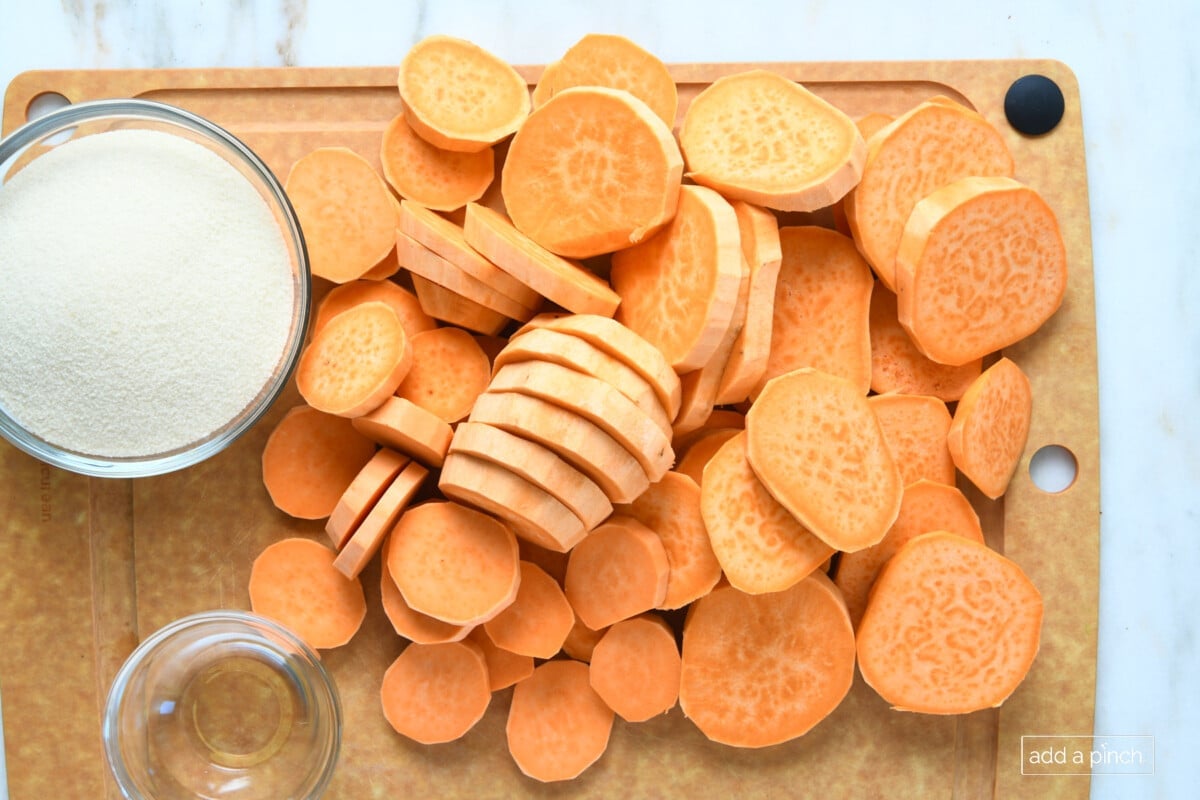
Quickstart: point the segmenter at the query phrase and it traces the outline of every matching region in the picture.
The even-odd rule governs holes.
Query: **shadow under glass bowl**
[[[308,324],[311,278],[307,253],[300,225],[280,182],[262,160],[236,137],[208,120],[184,110],[158,102],[136,99],[95,101],[69,105],[25,124],[0,141],[0,197],[7,183],[16,173],[64,142],[115,129],[137,129],[170,133],[205,147],[237,170],[262,198],[281,232],[292,276],[292,305],[290,326],[285,345],[268,380],[236,415],[203,437],[167,450],[144,455],[116,456],[85,452],[51,441],[27,429],[0,404],[0,435],[18,448],[48,464],[85,475],[119,478],[145,477],[179,470],[205,460],[226,448],[252,426],[267,411],[285,387],[299,357]],[[0,280],[4,280],[4,265],[0,262]]]

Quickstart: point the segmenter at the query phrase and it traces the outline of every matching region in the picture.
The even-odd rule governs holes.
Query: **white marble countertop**
[[[895,2],[644,0],[525,0],[521,3],[462,0],[236,0],[200,2],[0,0],[0,88],[23,70],[57,68],[383,65],[396,63],[410,45],[428,33],[448,33],[472,39],[515,63],[540,63],[555,58],[581,35],[591,30],[625,33],[667,61],[869,60],[1046,57],[1062,60],[1076,72],[1081,89],[1092,220],[1099,348],[1102,458],[1101,598],[1095,732],[1102,734],[1147,734],[1155,737],[1155,776],[1095,776],[1093,798],[1193,797],[1196,781],[1191,764],[1200,744],[1200,703],[1197,611],[1200,601],[1200,426],[1195,412],[1200,396],[1200,280],[1195,269],[1200,256],[1200,135],[1200,61],[1193,37],[1200,28],[1200,7],[1190,0],[1013,1],[981,4],[934,0],[915,6]]]

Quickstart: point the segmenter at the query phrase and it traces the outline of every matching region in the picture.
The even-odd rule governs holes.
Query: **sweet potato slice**
[[[1032,411],[1032,394],[1029,379],[1015,363],[1007,358],[1002,358],[982,373],[967,391],[957,405],[947,436],[950,455],[958,469],[988,497],[995,499],[1004,494],[1021,458],[1027,441]]]
[[[867,154],[866,142],[849,116],[797,83],[769,70],[758,69],[719,78],[693,99],[685,115],[680,131],[680,141],[687,165],[687,175],[698,184],[708,186],[728,197],[780,210],[811,211],[828,206],[845,195],[859,180]]]
[[[630,502],[650,485],[646,472],[636,458],[619,442],[594,423],[572,411],[540,398],[513,392],[498,392],[488,391],[479,397],[469,417],[469,421],[485,423],[538,443],[548,448],[565,461],[582,472],[602,489],[611,502]]]
[[[870,332],[869,327],[870,296],[875,283],[870,269],[850,239],[829,229],[813,226],[780,228],[780,238],[783,256],[775,291],[770,351],[762,382],[801,367],[810,367],[845,378],[864,395],[868,392],[871,378]]]
[[[401,201],[398,230],[456,266],[465,273],[526,308],[538,307],[542,299],[536,291],[499,268],[468,244],[463,227],[420,205],[409,201]]]
[[[345,543],[334,562],[334,567],[348,577],[357,577],[380,549],[388,533],[427,478],[429,472],[422,465],[409,462],[392,481]]]
[[[514,653],[542,659],[549,659],[558,653],[574,623],[575,615],[563,591],[555,580],[538,566],[521,561],[521,583],[515,600],[509,606],[483,625],[488,636],[497,646]]]
[[[490,374],[490,365],[487,356],[474,338],[464,330],[452,327],[445,327],[415,335],[411,341],[414,357],[413,365],[397,389],[396,394],[424,408],[449,423],[455,423],[467,416],[476,399],[487,387]]]
[[[896,295],[878,281],[871,295],[870,321],[871,373],[871,389],[878,393],[894,392],[918,395],[931,395],[949,403],[959,400],[970,384],[982,371],[982,359],[975,359],[959,366],[949,366],[932,361],[919,350],[899,322]]]
[[[467,297],[444,287],[413,272],[411,276],[416,294],[424,311],[433,318],[462,327],[474,332],[489,335],[497,334],[509,323],[510,318]]]
[[[469,633],[467,638],[477,646],[483,654],[486,661],[490,688],[493,693],[513,685],[531,675],[535,667],[533,657],[516,654],[497,646],[487,634],[483,626],[478,626]]]
[[[487,512],[506,521],[520,537],[549,549],[567,551],[587,535],[587,529],[580,518],[555,497],[506,467],[462,452],[447,454],[439,480],[438,487],[444,495]]]
[[[658,615],[648,614],[615,623],[603,635],[592,650],[589,677],[591,686],[617,715],[629,722],[642,722],[669,711],[678,701],[681,660],[674,632]]]
[[[621,360],[648,381],[664,406],[670,419],[677,415],[681,400],[681,390],[679,377],[660,350],[635,332],[613,319],[597,315],[569,314],[565,315],[543,314],[532,319],[515,334],[513,338],[532,328],[543,327],[570,334],[583,339],[604,352]]]
[[[516,538],[505,524],[477,510],[450,501],[430,501],[406,509],[392,531],[386,567],[410,608],[453,625],[476,625],[491,619],[514,600],[520,581],[519,558]]]
[[[714,400],[721,405],[744,402],[762,381],[770,351],[775,293],[782,257],[778,221],[769,211],[742,201],[733,201],[732,205],[738,220],[741,248],[750,270],[744,322],[735,340]]]
[[[392,396],[374,410],[351,421],[354,430],[380,444],[411,456],[424,464],[435,467],[441,467],[453,435],[453,429],[446,421],[406,399]]]
[[[678,460],[674,470],[690,477],[702,488],[703,471],[707,464],[723,444],[742,430],[741,428],[719,427],[699,431],[700,435],[691,442]]]
[[[412,292],[389,280],[364,280],[353,281],[336,286],[329,291],[317,306],[310,329],[310,335],[316,335],[332,317],[360,303],[370,301],[381,301],[392,307],[403,325],[406,335],[410,338],[418,333],[438,327],[436,321],[423,311],[417,298]]]
[[[269,436],[262,455],[262,479],[273,504],[287,515],[303,519],[320,519],[330,516],[343,493],[363,466],[372,458],[376,449],[371,439],[356,432],[351,420],[319,411],[306,405],[291,408],[282,418]]]
[[[910,540],[889,561],[877,579],[857,634],[858,663],[865,682],[896,709],[937,714],[961,714],[1001,705],[1024,679],[1038,651],[1044,607],[1040,593],[1016,563],[980,544],[949,532],[931,532]]]
[[[520,437],[501,428],[480,422],[464,421],[457,426],[450,447],[450,453],[464,453],[501,466],[513,472],[549,494],[571,510],[589,530],[595,527],[612,513],[612,504],[599,486],[544,445]]]
[[[855,642],[849,618],[836,587],[819,570],[785,591],[756,595],[745,594],[730,586],[719,587],[693,604],[683,631],[680,703],[683,711],[709,739],[736,747],[760,748],[794,739],[809,731],[836,708],[849,691],[854,676]]]
[[[490,147],[471,153],[454,152],[436,147],[415,133],[403,114],[399,114],[389,122],[383,133],[380,155],[384,178],[401,197],[437,210],[452,211],[480,198],[494,179],[494,153]]]
[[[340,550],[402,469],[409,463],[408,457],[389,448],[380,448],[362,468],[343,493],[326,523],[325,529],[335,549]]]
[[[884,284],[895,292],[897,287],[894,262],[906,220],[917,202],[936,189],[967,176],[1012,176],[1014,167],[1012,157],[1000,133],[979,113],[944,98],[934,98],[918,105],[871,136],[861,180],[846,199],[845,208],[852,235],[858,247]]]
[[[623,36],[607,34],[589,33],[572,45],[558,61],[547,67],[534,90],[533,103],[538,107],[563,90],[578,86],[601,86],[627,91],[642,100],[669,127],[674,126],[678,102],[677,85],[666,66],[660,59]]]
[[[468,41],[444,35],[427,36],[410,48],[400,66],[397,81],[405,118],[420,137],[437,147],[450,151],[478,152],[510,136],[527,118],[531,105],[526,83],[511,66],[493,54]]]
[[[636,519],[655,532],[662,542],[670,567],[666,596],[657,608],[678,609],[708,593],[717,583],[721,576],[721,565],[714,554],[701,512],[701,495],[699,486],[690,477],[670,470],[630,504],[617,507],[620,513]]]
[[[712,549],[724,575],[732,586],[750,595],[786,590],[820,567],[833,553],[833,549],[810,532],[773,498],[757,477],[746,459],[746,433],[734,430],[705,466],[701,486],[700,510]]]
[[[592,422],[618,441],[641,464],[651,482],[657,480],[673,465],[674,457],[669,438],[650,416],[612,386],[600,380],[551,362],[529,361],[505,365],[493,377],[488,391],[510,391],[537,397],[565,408]]]
[[[513,336],[492,363],[493,372],[511,363],[540,360],[553,362],[606,382],[632,401],[658,424],[665,433],[670,434],[672,430],[671,422],[653,386],[634,369],[618,358],[614,357],[582,338],[549,328],[531,328]]]
[[[599,87],[576,87],[559,92],[530,115],[510,144],[500,181],[504,203],[516,227],[551,252],[574,258],[588,258],[636,244],[665,224],[675,213],[684,162],[670,128],[644,102],[625,91]]]
[[[383,567],[380,571],[381,605],[396,634],[413,642],[424,644],[434,644],[463,640],[475,627],[468,625],[453,625],[413,610],[404,599],[387,568],[388,550],[391,540],[389,535],[384,541],[382,552]]]
[[[589,628],[597,630],[661,606],[667,595],[670,566],[663,542],[655,532],[637,520],[623,515],[615,515],[597,528],[571,551],[563,589],[580,621]]]
[[[358,279],[378,264],[393,248],[396,211],[386,184],[369,162],[348,148],[327,147],[315,150],[296,161],[289,172],[285,186],[288,197],[302,226],[312,274],[337,283]]]
[[[918,349],[935,361],[957,367],[1017,342],[1036,331],[1062,305],[1067,283],[1067,253],[1055,214],[1035,190],[1006,177],[967,177],[932,192],[916,204],[904,227],[895,258],[898,318]]]
[[[613,254],[610,281],[622,300],[615,318],[661,350],[678,374],[701,368],[712,357],[731,324],[743,270],[737,218],[730,204],[710,188],[688,185],[680,189],[678,211],[664,230],[642,243]]]
[[[836,550],[855,551],[880,541],[898,514],[903,488],[900,473],[888,449],[882,429],[866,397],[845,379],[805,367],[770,380],[746,415],[747,460],[768,491],[810,531]]]
[[[347,578],[332,566],[337,553],[328,547],[311,539],[289,538],[275,542],[260,553],[252,565],[249,582],[250,608],[256,613],[280,623],[293,631],[313,649],[328,649],[345,645],[359,629],[366,613],[366,602],[361,583],[356,579]]]
[[[978,516],[966,497],[954,486],[923,479],[906,486],[898,516],[886,535],[877,545],[852,553],[842,553],[834,580],[841,591],[856,630],[866,607],[871,586],[887,561],[906,543],[917,536],[934,531],[948,531],[984,544],[984,538]]]
[[[511,319],[526,320],[535,313],[533,306],[524,306],[486,283],[463,270],[456,264],[422,245],[399,230],[395,233],[398,262],[409,272],[488,309]]]
[[[297,366],[295,380],[299,392],[312,407],[325,412],[351,418],[370,412],[392,395],[412,366],[413,353],[402,323],[390,305],[376,300],[356,305],[332,318],[304,349]]]
[[[570,311],[611,316],[621,300],[605,281],[583,267],[554,253],[514,226],[513,222],[499,212],[477,203],[471,203],[466,206],[464,232],[467,242],[501,269],[542,296]]]
[[[532,675],[516,684],[506,725],[506,734],[509,751],[521,771],[531,778],[544,782],[569,780],[577,777],[600,758],[607,748],[614,714],[589,685],[587,664],[569,660],[553,660],[538,666]]]
[[[956,477],[955,468],[947,443],[947,437],[951,424],[951,415],[945,404],[936,397],[890,393],[870,397],[869,401],[883,429],[888,446],[900,470],[903,484],[907,486],[923,478],[954,486]]]
[[[381,685],[381,700],[384,716],[396,732],[423,744],[445,743],[462,737],[482,718],[490,702],[491,694],[486,661],[480,649],[471,642],[462,641],[442,644],[409,644],[386,671]]]

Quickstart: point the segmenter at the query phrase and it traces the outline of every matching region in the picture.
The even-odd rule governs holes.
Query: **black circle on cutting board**
[[[1004,108],[1007,119],[1014,129],[1025,135],[1035,136],[1047,133],[1055,128],[1061,120],[1065,109],[1064,97],[1060,88],[1052,79],[1039,74],[1030,74],[1017,79],[1006,92]]]

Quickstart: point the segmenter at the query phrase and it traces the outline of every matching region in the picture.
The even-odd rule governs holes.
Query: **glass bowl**
[[[338,760],[341,738],[341,710],[336,688],[316,654],[295,635],[272,621],[242,611],[220,610],[194,614],[167,625],[141,643],[122,666],[109,691],[103,719],[103,741],[110,769],[126,798],[165,800],[267,800],[320,798]]]
[[[41,461],[81,474],[118,478],[141,477],[179,470],[215,455],[249,429],[269,408],[286,385],[299,356],[308,322],[311,276],[302,230],[281,185],[266,164],[232,134],[192,113],[157,102],[132,99],[72,104],[27,123],[0,141],[0,350],[7,364],[0,372],[0,436]],[[174,203],[151,204],[143,183],[113,192],[113,200],[79,210],[60,193],[57,206],[27,205],[26,224],[11,223],[8,231],[22,246],[6,245],[4,217],[29,199],[34,178],[18,184],[27,168],[42,182],[52,166],[73,180],[99,172],[95,135],[121,133],[136,162],[154,149],[144,133],[137,148],[129,144],[129,131],[166,134],[199,146],[220,158],[205,157],[231,191],[224,194],[185,179],[197,173],[157,169],[161,162],[146,161],[148,174],[172,176],[162,192],[186,210],[173,212]],[[78,224],[91,224],[125,202],[141,202],[148,212],[104,228],[94,243],[57,244],[54,239],[78,241]],[[268,279],[251,270],[233,270],[210,279],[207,265],[232,264],[229,252],[270,272],[271,292],[243,291],[228,301],[247,273],[256,276],[246,286],[257,287]],[[166,321],[110,303],[113,296],[155,296],[170,280],[171,304],[156,303]],[[163,269],[163,252],[203,253],[205,270]],[[63,256],[53,248],[43,277],[40,250],[45,240],[57,247],[92,247],[86,258]],[[123,268],[144,256],[146,280],[129,280]],[[262,330],[243,297],[254,297],[271,323]],[[202,195],[213,213],[197,213],[185,203]],[[242,244],[268,242],[272,259],[251,257],[260,251]],[[179,226],[188,236],[168,240],[160,224]],[[104,169],[101,180],[118,179],[125,169]],[[28,318],[4,328],[3,314],[13,319],[18,310]],[[37,228],[43,241],[25,244],[26,232]],[[255,320],[252,333],[234,324],[234,319]],[[138,343],[152,340],[150,357],[137,351]],[[23,357],[27,377],[13,377]],[[256,225],[257,238],[247,238],[246,225]],[[215,374],[223,391],[210,391]],[[9,279],[33,273],[36,281]],[[72,432],[86,424],[89,436]]]

